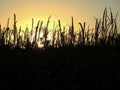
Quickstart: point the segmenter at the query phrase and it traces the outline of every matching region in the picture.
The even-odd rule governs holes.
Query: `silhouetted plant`
[[[40,36],[40,33],[42,30],[43,21],[41,21],[39,30],[38,35],[39,36]],[[38,37],[38,42],[40,38]]]
[[[90,28],[88,26],[88,29],[86,33],[86,45],[88,45],[89,47],[90,43]]]
[[[34,19],[32,19],[32,23],[31,34],[31,38],[33,34],[33,33],[34,21]]]
[[[45,40],[44,42],[44,46],[45,48],[48,47],[48,42],[47,38],[48,34],[48,28],[51,16],[52,15],[50,15],[47,21],[47,24],[45,28],[44,27],[44,32],[43,36]]]
[[[55,23],[54,21],[53,29],[52,33],[53,31],[52,40],[52,46],[55,47],[55,42],[56,36],[55,38],[56,34],[56,28]]]
[[[81,40],[82,40],[81,44],[84,45],[85,45],[85,26],[86,24],[85,21],[83,26],[82,23],[79,23],[81,28]]]
[[[72,44],[70,45],[74,44],[75,39],[74,30],[74,21],[72,16],[72,23],[70,27],[69,25],[69,44]]]
[[[38,29],[40,21],[41,20],[39,20],[36,27],[35,36],[35,43],[37,39]]]
[[[100,29],[101,20],[98,21],[98,19],[96,19],[95,28],[95,45],[98,45],[99,41],[98,39],[99,37],[99,29],[100,31],[99,27]]]
[[[41,44],[46,48],[50,46],[56,47],[67,46],[73,46],[80,45],[84,46],[95,45],[120,45],[119,41],[120,37],[120,34],[118,34],[117,29],[117,18],[118,12],[114,18],[114,16],[110,8],[110,16],[108,15],[107,8],[104,9],[103,15],[101,19],[95,18],[96,23],[95,24],[95,28],[91,29],[88,26],[88,30],[86,27],[86,23],[79,23],[80,26],[79,31],[76,31],[74,27],[74,19],[75,18],[71,17],[71,25],[69,26],[63,26],[63,29],[60,20],[58,20],[58,26],[57,24],[56,26],[54,21],[53,29],[54,30],[49,30],[49,25],[51,16],[50,15],[47,21],[46,26],[43,27],[43,21],[41,21],[39,20],[36,27],[34,29],[34,19],[32,19],[32,23],[31,32],[27,26],[26,30],[22,30],[21,27],[17,31],[17,25],[16,14],[14,14],[14,18],[13,29],[10,29],[9,24],[9,18],[8,17],[7,26],[6,28],[2,28],[1,24],[0,27],[0,47],[1,45],[16,46],[22,48],[39,48],[37,47]],[[51,35],[52,35],[52,37],[49,41],[47,36]],[[52,31],[52,33],[50,32]],[[41,35],[42,34],[44,35]]]
[[[14,32],[13,30],[14,40],[14,46],[16,43],[16,38],[17,28],[16,23],[17,23],[16,19],[16,15],[14,13],[14,23],[13,28]]]
[[[4,45],[5,44],[4,40],[5,42],[4,37],[4,33],[0,24],[0,46]]]

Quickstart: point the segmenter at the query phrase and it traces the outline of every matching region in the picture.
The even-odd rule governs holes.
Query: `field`
[[[54,26],[52,31],[48,29],[50,18],[49,16],[48,21],[45,27],[42,26],[43,21],[38,21],[37,27],[33,29],[34,21],[32,18],[32,27],[29,31],[28,27],[24,30],[18,29],[16,25],[17,21],[15,13],[14,16],[14,21],[13,30],[9,26],[9,18],[5,29],[0,24],[0,90],[7,88],[11,90],[12,89],[32,89],[37,90],[42,89],[61,90],[65,89],[66,90],[95,89],[111,89],[115,90],[119,88],[120,78],[120,64],[119,66],[120,60],[120,35],[117,29],[117,21],[116,23],[117,14],[113,17],[112,11],[110,11],[110,16],[109,16],[106,8],[105,8],[102,19],[95,18],[96,23],[94,29],[86,28],[86,23],[79,23],[80,27],[80,30],[76,32],[74,29],[74,20],[73,16],[68,31],[65,26],[62,29],[60,20],[58,20],[58,25]],[[49,33],[51,33],[51,39],[48,39]],[[41,37],[41,33],[43,34]]]

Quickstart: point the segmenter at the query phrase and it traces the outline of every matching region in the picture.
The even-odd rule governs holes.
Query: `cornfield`
[[[94,29],[90,29],[89,27],[86,27],[86,22],[83,23],[83,25],[80,21],[78,24],[80,26],[79,31],[78,29],[76,33],[75,31],[76,31],[74,27],[74,19],[75,18],[71,17],[71,25],[62,27],[61,25],[61,21],[59,20],[58,19],[58,24],[56,26],[54,22],[53,29],[54,30],[49,30],[49,24],[51,16],[49,16],[47,23],[45,27],[43,27],[43,21],[41,21],[39,20],[35,28],[34,27],[34,21],[32,18],[32,26],[31,31],[27,26],[25,30],[22,30],[21,27],[18,29],[16,23],[17,25],[17,21],[16,14],[14,14],[13,30],[9,26],[9,17],[8,19],[6,28],[2,28],[1,24],[0,27],[0,46],[5,45],[7,45],[11,47],[30,48],[37,48],[41,47],[42,48],[53,47],[55,48],[67,46],[95,46],[114,45],[120,45],[120,34],[118,33],[117,26],[117,13],[115,17],[114,16],[110,8],[110,15],[108,15],[107,8],[104,9],[103,15],[101,19],[95,18],[95,25]],[[51,39],[48,39],[49,36],[47,35],[51,34]],[[68,27],[68,29],[65,28]]]

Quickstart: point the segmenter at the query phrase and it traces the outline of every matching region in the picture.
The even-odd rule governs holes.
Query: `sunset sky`
[[[118,24],[120,24],[120,0],[0,0],[0,23],[2,26],[6,26],[7,20],[10,16],[10,21],[12,26],[13,24],[13,14],[16,13],[17,17],[17,27],[22,26],[22,28],[24,28],[28,25],[29,28],[31,28],[31,22],[33,17],[35,21],[35,26],[38,20],[43,20],[45,25],[47,19],[49,16],[50,15],[52,16],[50,22],[52,25],[53,21],[55,21],[57,25],[57,20],[60,19],[63,25],[66,25],[71,23],[71,16],[74,16],[75,26],[76,28],[79,27],[78,22],[87,22],[87,25],[91,24],[90,25],[93,29],[95,22],[94,16],[99,18],[102,17],[103,11],[106,6],[108,9],[108,11],[110,7],[111,8],[113,12],[113,14],[116,14],[118,10],[119,13],[118,18]],[[118,27],[120,30],[120,25]]]

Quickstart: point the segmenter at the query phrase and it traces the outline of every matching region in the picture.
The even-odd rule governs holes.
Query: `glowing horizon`
[[[6,27],[7,19],[10,18],[10,25],[12,28],[13,22],[13,13],[15,13],[17,17],[17,25],[19,29],[20,25],[24,30],[28,24],[28,28],[31,28],[32,20],[33,17],[34,21],[34,27],[36,27],[38,20],[43,21],[43,25],[45,25],[50,14],[51,16],[50,23],[51,23],[50,27],[51,29],[53,24],[54,20],[57,26],[58,22],[58,20],[61,20],[61,24],[65,26],[66,25],[68,24],[71,25],[71,16],[75,17],[74,18],[74,20],[75,28],[78,29],[79,27],[78,23],[81,22],[86,22],[88,27],[89,24],[91,28],[94,28],[95,20],[93,17],[95,16],[96,17],[101,18],[103,13],[104,8],[107,7],[112,9],[114,15],[118,12],[116,11],[120,12],[119,0],[91,0],[70,0],[50,0],[11,0],[13,1],[7,0],[1,0],[0,7],[0,24],[4,27]],[[118,24],[120,23],[119,18],[120,20],[120,15],[118,15]],[[117,27],[120,28],[120,25]]]

